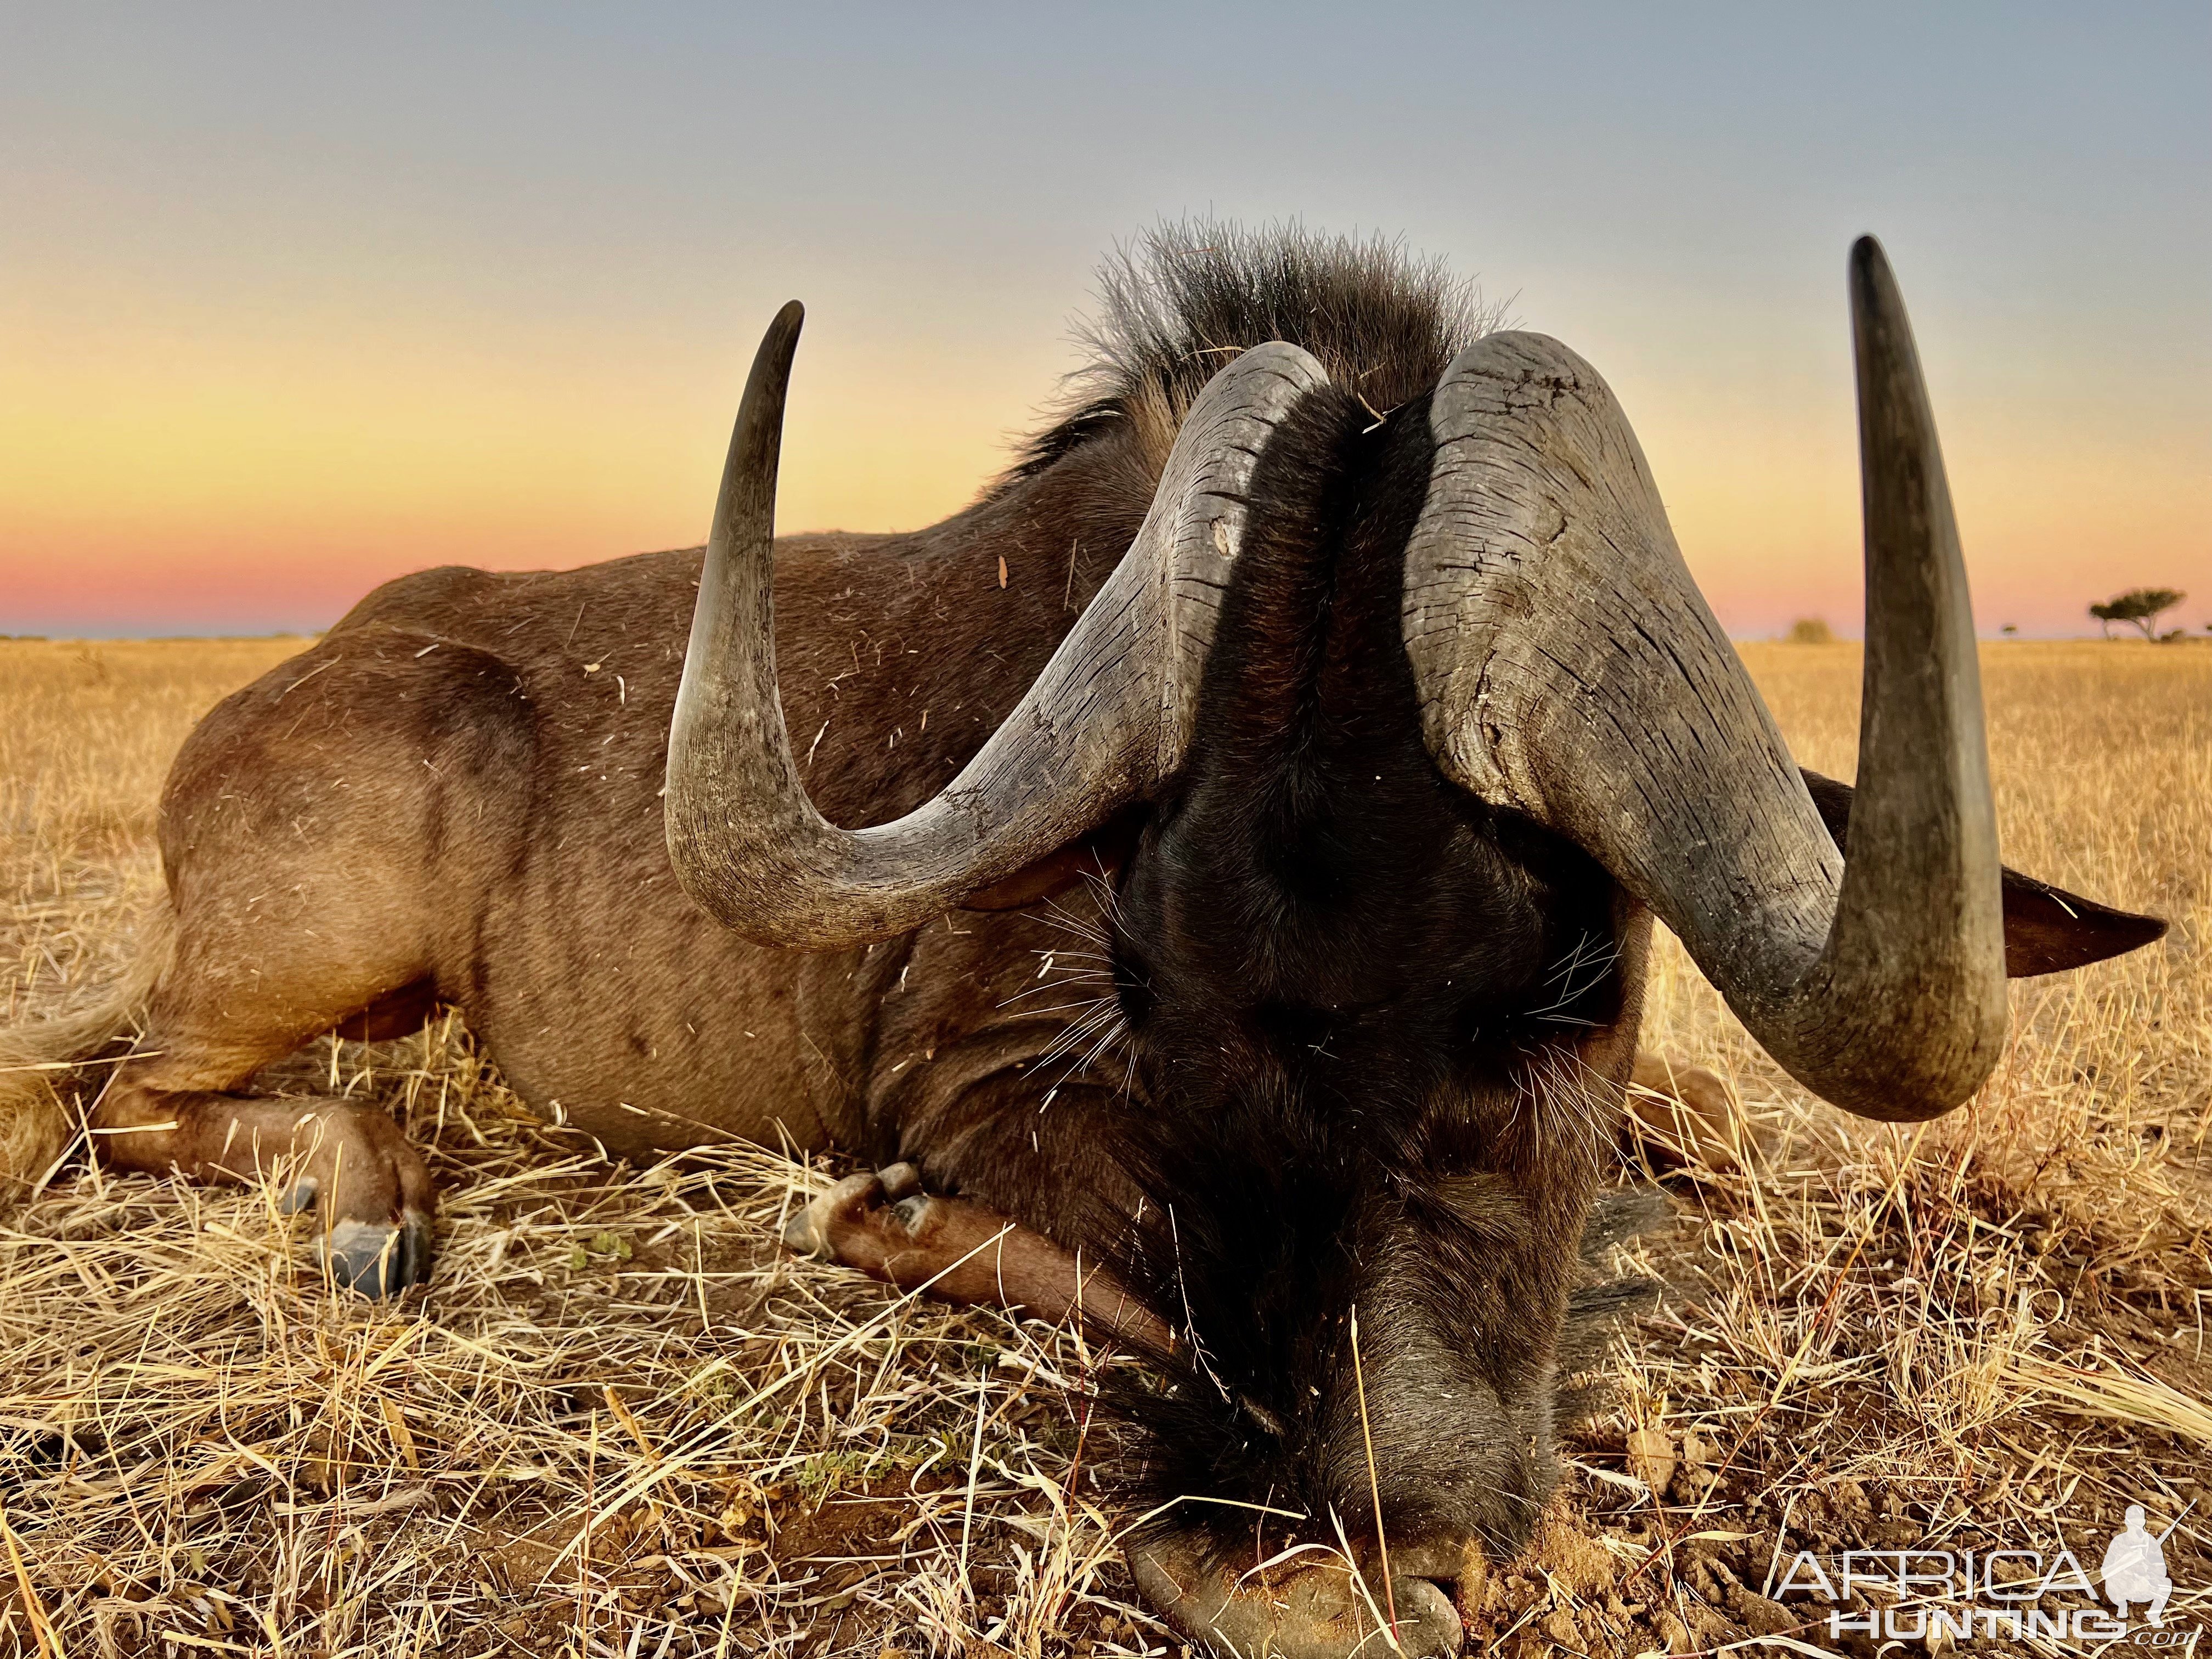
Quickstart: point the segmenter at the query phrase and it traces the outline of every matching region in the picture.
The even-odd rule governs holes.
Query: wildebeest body
[[[1123,305],[1115,374],[972,509],[913,536],[770,538],[781,408],[801,313],[778,315],[748,382],[709,546],[550,575],[430,571],[374,593],[311,651],[224,703],[185,745],[162,806],[173,945],[152,981],[141,1052],[119,1066],[92,1126],[118,1164],[233,1180],[283,1167],[324,1210],[329,1256],[356,1283],[392,1290],[428,1272],[429,1178],[380,1111],[252,1094],[253,1073],[320,1031],[394,1032],[452,1003],[529,1103],[634,1155],[731,1136],[846,1148],[880,1165],[808,1208],[792,1237],[908,1284],[1018,1222],[1023,1305],[1074,1306],[1073,1250],[1142,1316],[1107,1316],[1172,1382],[1127,1397],[1156,1497],[1200,1499],[1132,1552],[1145,1592],[1188,1632],[1335,1656],[1364,1640],[1346,1571],[1378,1571],[1432,1653],[1459,1640],[1445,1592],[1526,1539],[1547,1487],[1556,1369],[1607,1124],[1632,1067],[1652,914],[1663,915],[1771,1053],[1810,1085],[1872,1116],[1928,1117],[1964,1100],[1996,1060],[2005,973],[2077,965],[2154,939],[2160,927],[2004,876],[1997,865],[1962,567],[1903,307],[1870,242],[1852,267],[1869,487],[1869,729],[1885,736],[1864,793],[1805,783],[1687,574],[1626,419],[1594,369],[1542,336],[1474,334],[1438,281],[1381,252],[1285,237],[1164,244],[1166,310]],[[1255,1589],[1239,1566],[1250,1506],[1287,1513],[1346,1560]]]
[[[164,797],[160,830],[184,956],[151,1006],[147,1047],[167,1052],[125,1068],[120,1090],[233,1089],[307,1036],[362,1014],[383,1030],[410,1029],[433,999],[456,1006],[524,1099],[629,1154],[739,1136],[975,1164],[975,1093],[1017,1085],[1068,1021],[1004,1001],[1033,985],[1056,933],[1030,914],[971,911],[885,945],[812,955],[752,946],[698,911],[672,880],[660,818],[666,735],[700,561],[694,550],[644,555],[567,573],[509,574],[450,568],[398,579],[366,599],[316,647],[223,702],[187,741]],[[831,814],[856,825],[898,816],[940,787],[1006,714],[1133,532],[1150,485],[1139,473],[1115,503],[1105,483],[1123,458],[1086,452],[1067,477],[1030,478],[950,523],[915,536],[794,536],[779,548],[790,719],[817,741],[806,776]],[[1072,499],[1094,508],[1069,543],[1059,544]],[[1039,1131],[1073,1127],[1080,1087]],[[1017,1182],[993,1198],[1009,1203],[1036,1190]]]

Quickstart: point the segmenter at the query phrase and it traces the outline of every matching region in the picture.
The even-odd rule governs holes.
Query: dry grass
[[[400,1112],[444,1186],[436,1280],[395,1308],[326,1291],[265,1196],[68,1170],[0,1224],[0,1653],[541,1654],[1158,1652],[1170,1644],[1133,1607],[1077,1396],[1097,1356],[1069,1333],[923,1305],[769,1249],[775,1218],[820,1173],[738,1147],[621,1173],[526,1118],[457,1031],[444,1026],[397,1045],[325,1045],[295,1064]],[[2134,1500],[2161,1527],[2198,1498],[2167,1544],[2179,1628],[2203,1621],[2207,1597],[2212,1111],[2212,651],[2115,645],[1992,647],[1985,669],[2008,856],[2040,874],[2177,921],[2168,945],[2078,975],[2016,988],[2018,1038],[2002,1073],[1970,1111],[1905,1133],[1838,1117],[1781,1079],[1670,945],[1659,961],[1649,1041],[1722,1071],[1742,1091],[1767,1150],[1745,1174],[1674,1176],[1678,1229],[1624,1254],[1674,1286],[1619,1354],[1619,1409],[1575,1437],[1564,1497],[1528,1561],[1492,1577],[1480,1630],[1500,1651],[1610,1655],[1827,1638],[1759,1595],[1774,1550],[1904,1545],[2099,1547]],[[59,1012],[119,971],[132,919],[153,890],[152,808],[168,755],[201,708],[291,651],[284,642],[0,646],[0,1011]],[[1857,667],[1850,647],[1747,647],[1746,654],[1802,758],[1849,776]]]

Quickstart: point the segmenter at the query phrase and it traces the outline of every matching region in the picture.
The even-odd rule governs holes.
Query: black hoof
[[[362,1294],[380,1298],[392,1296],[428,1278],[431,1256],[431,1226],[428,1216],[409,1209],[398,1227],[354,1220],[340,1221],[319,1243],[334,1283]]]
[[[888,1200],[895,1202],[916,1195],[922,1191],[921,1176],[918,1167],[911,1162],[900,1162],[887,1167],[878,1172],[878,1176]]]

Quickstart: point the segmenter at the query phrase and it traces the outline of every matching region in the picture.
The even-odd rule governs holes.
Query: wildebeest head
[[[1377,1497],[1398,1558],[1451,1577],[1468,1540],[1507,1552],[1523,1540],[1547,1489],[1556,1340],[1594,1182],[1607,1091],[1631,1055],[1643,930],[1605,871],[1573,842],[1454,783],[1431,757],[1401,619],[1406,547],[1419,526],[1435,454],[1426,397],[1381,418],[1334,386],[1310,394],[1284,419],[1254,473],[1244,535],[1200,685],[1195,733],[1129,854],[1109,919],[1115,974],[1142,1100],[1126,1149],[1146,1197],[1132,1237],[1107,1249],[1119,1274],[1188,1335],[1175,1394],[1140,1402],[1151,1437],[1149,1485],[1162,1501],[1187,1492],[1306,1516],[1370,1541]],[[1287,1534],[1284,1521],[1211,1503],[1176,1517],[1242,1538]]]
[[[1752,684],[1686,572],[1628,422],[1597,373],[1556,340],[1508,331],[1475,339],[1430,384],[1383,412],[1303,349],[1277,341],[1238,355],[1189,402],[1136,541],[1012,716],[939,796],[895,823],[848,831],[823,821],[799,780],[775,690],[770,548],[777,434],[799,311],[787,307],[762,344],[732,442],[672,737],[667,806],[671,851],[687,891],[732,928],[775,945],[836,948],[907,932],[1141,807],[1111,912],[1112,957],[1138,1086],[1124,1150],[1144,1202],[1115,1238],[1088,1240],[1184,1339],[1175,1388],[1145,1404],[1160,1489],[1230,1502],[1182,1512],[1216,1541],[1284,1542],[1283,1511],[1364,1550],[1380,1522],[1404,1572],[1449,1578],[1468,1544],[1505,1552],[1525,1538],[1547,1486],[1557,1349],[1607,1112],[1632,1062],[1649,918],[1664,920],[1769,1053],[1815,1093],[1862,1115],[1910,1121],[1960,1104],[1995,1064],[2007,1017],[2000,878],[1967,592],[1935,434],[1900,298],[1870,239],[1851,256],[1867,533],[1866,700],[1848,867]]]

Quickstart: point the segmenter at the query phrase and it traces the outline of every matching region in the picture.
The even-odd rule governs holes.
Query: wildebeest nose
[[[1487,1583],[1487,1558],[1479,1540],[1442,1533],[1390,1541],[1389,1574],[1399,1647],[1405,1653],[1458,1654],[1466,1640],[1466,1626],[1480,1607]],[[1365,1564],[1371,1576],[1380,1577],[1371,1556]]]
[[[1392,1542],[1389,1551],[1392,1575],[1446,1582],[1462,1586],[1462,1600],[1466,1601],[1465,1587],[1471,1582],[1478,1598],[1486,1580],[1486,1559],[1479,1540],[1433,1534],[1421,1539]]]

